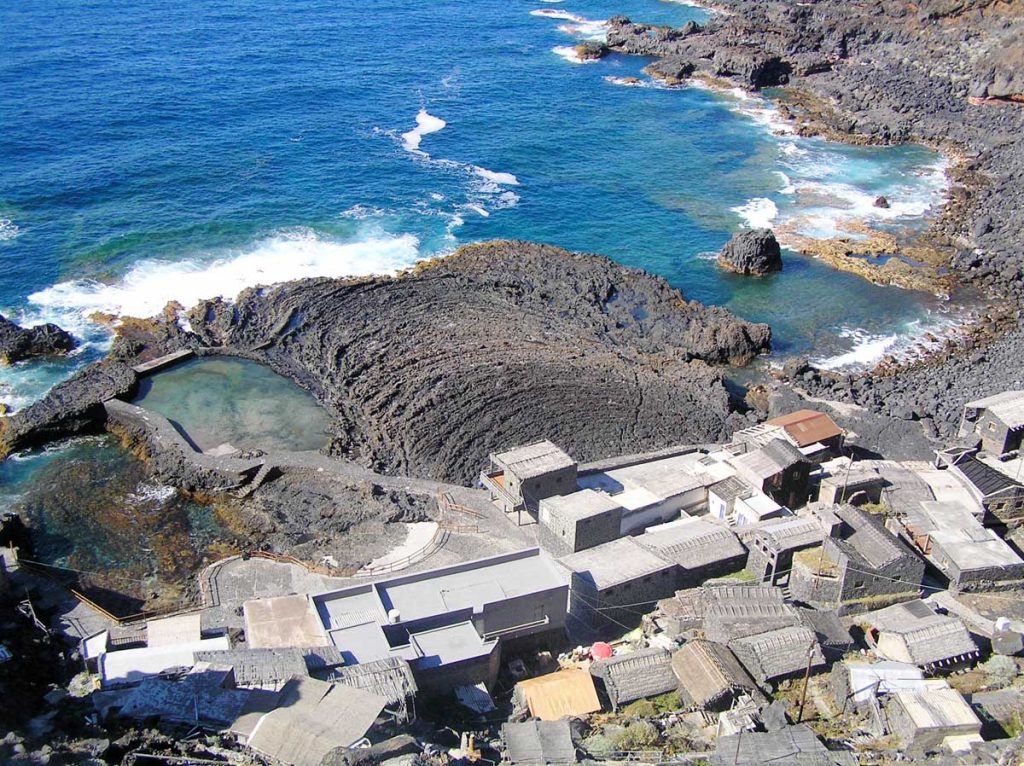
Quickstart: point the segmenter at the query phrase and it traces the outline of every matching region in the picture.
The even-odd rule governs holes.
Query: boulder
[[[29,328],[23,328],[0,315],[0,363],[11,364],[35,356],[53,355],[66,353],[75,347],[74,338],[66,331],[54,324],[49,323]]]
[[[719,253],[718,262],[722,268],[744,275],[761,275],[782,270],[781,249],[771,229],[752,229],[735,234]]]
[[[885,209],[890,208],[890,204],[887,198],[883,195],[879,195],[874,201],[873,205],[878,208]]]

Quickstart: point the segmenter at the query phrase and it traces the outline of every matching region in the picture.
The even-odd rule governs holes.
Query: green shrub
[[[657,746],[659,739],[658,729],[652,724],[646,721],[638,721],[629,725],[615,737],[616,748],[621,751],[631,751],[647,749]]]
[[[646,718],[656,715],[658,711],[654,703],[650,700],[644,699],[634,701],[620,710],[624,717],[640,718]]]

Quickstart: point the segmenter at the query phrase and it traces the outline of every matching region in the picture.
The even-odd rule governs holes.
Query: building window
[[[995,423],[991,422],[988,425],[988,430],[995,432],[997,427]]]
[[[854,581],[854,587],[859,589],[863,587],[865,583],[864,580],[859,579]]]

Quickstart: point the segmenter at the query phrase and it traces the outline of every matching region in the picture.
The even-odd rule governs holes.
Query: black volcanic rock
[[[718,256],[718,264],[726,269],[740,274],[760,276],[768,273],[782,270],[781,249],[771,229],[753,229],[736,233],[724,246]]]
[[[261,355],[276,368],[308,386],[336,415],[334,451],[361,457],[379,470],[472,483],[490,451],[549,437],[582,460],[688,442],[703,442],[725,436],[732,408],[722,374],[711,364],[744,362],[770,348],[770,328],[737,319],[727,311],[691,302],[661,279],[598,257],[525,242],[497,242],[464,247],[451,256],[426,263],[403,276],[352,281],[313,279],[242,293],[233,307],[213,300],[195,307],[188,318],[203,344],[249,350],[271,344]]]
[[[76,347],[75,340],[69,333],[52,323],[26,328],[21,327],[0,315],[0,363],[11,364],[31,357],[64,354]]]

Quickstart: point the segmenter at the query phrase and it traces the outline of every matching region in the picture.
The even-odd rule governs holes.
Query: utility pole
[[[808,650],[808,659],[803,681],[803,685],[798,713],[798,717],[797,724],[802,722],[809,682],[809,678],[812,666],[814,651],[814,643],[812,642]]]

